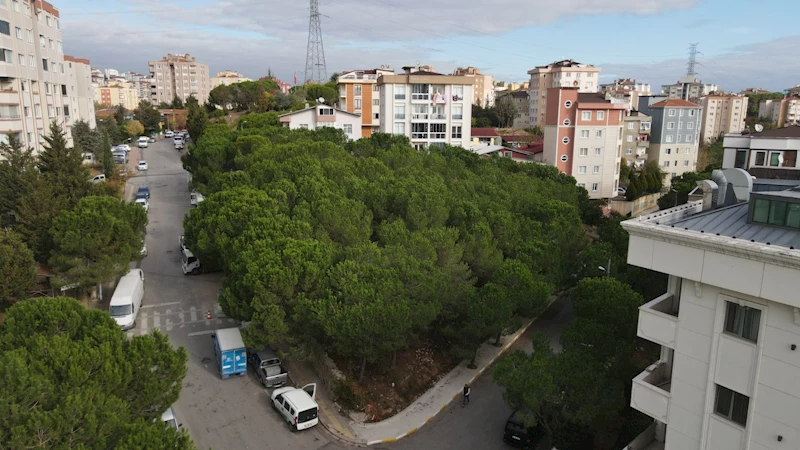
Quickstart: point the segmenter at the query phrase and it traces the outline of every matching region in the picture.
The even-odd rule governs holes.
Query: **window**
[[[571,108],[572,104],[572,102],[568,100],[564,103],[565,108]]]
[[[571,122],[570,119],[564,119],[563,124],[565,126],[570,126]]]
[[[405,123],[400,122],[402,123],[394,123],[394,134],[403,135],[405,135]]]
[[[587,172],[587,166],[579,166],[578,169],[578,173],[581,174],[586,174]]]
[[[593,192],[597,192],[599,187],[599,184],[597,183],[592,183],[592,187],[591,191]]]
[[[668,136],[665,136],[665,142],[670,143],[672,143],[674,137],[670,135],[666,135]]]
[[[775,167],[779,166],[780,162],[780,153],[776,152],[772,152],[771,154],[770,152],[770,161],[769,165],[773,167]]]
[[[404,100],[406,97],[406,86],[402,85],[395,85],[394,88],[394,98],[397,100]]]
[[[690,118],[691,116],[695,116],[695,111],[697,110],[689,110],[689,114]]]
[[[671,118],[672,117],[676,115],[676,110],[674,109],[669,109],[668,114]]]
[[[63,108],[63,112],[64,116],[68,118],[70,116],[69,107],[70,106],[64,106]]]
[[[361,110],[362,108],[362,104],[361,99],[354,99],[354,109],[357,110]]]
[[[567,138],[566,136],[562,138],[562,143],[565,144],[569,144],[570,140],[568,136]]]
[[[13,63],[13,53],[11,50],[5,49],[0,49],[0,62]]]
[[[45,58],[43,58],[42,61],[42,70],[44,71],[48,71],[48,60]]]
[[[581,138],[589,138],[589,130],[581,130]]]
[[[678,122],[678,129],[682,129],[683,127],[683,122]]]
[[[601,138],[603,135],[603,130],[596,130],[596,137]]]
[[[693,141],[693,135],[689,134],[688,133],[685,137],[685,142],[690,143]]]
[[[299,124],[298,127],[300,129],[307,129],[309,128],[308,124]]]
[[[44,35],[40,35],[42,34],[39,35],[40,45],[42,48],[46,48],[47,44],[47,40]]]
[[[355,84],[353,89],[354,95],[355,96],[361,96],[362,94],[362,85],[358,84]]]
[[[591,119],[591,111],[583,111],[581,115],[582,120],[585,121],[590,121]]]
[[[453,105],[452,108],[452,119],[456,120],[460,120],[463,119],[463,106],[461,105]]]
[[[633,142],[633,137],[632,135],[628,135],[627,138],[627,142]]]
[[[378,98],[374,98],[372,102],[373,106],[379,106],[380,104],[380,99]]]
[[[452,91],[453,101],[459,101],[463,100],[464,96],[464,87],[459,85],[460,86],[452,86]]]
[[[46,16],[46,23],[48,26],[52,26],[51,21],[51,20],[50,16]]]
[[[588,156],[588,148],[580,148],[579,151],[579,156]]]
[[[12,3],[13,9],[15,12],[19,12],[19,4],[18,0],[12,0]]]
[[[21,83],[23,92],[27,92],[28,90],[29,85],[27,80],[22,80],[22,82]]]
[[[378,85],[376,84],[372,86],[373,93],[374,92],[379,92],[379,90],[380,90]]]
[[[38,118],[42,117],[41,116],[41,108],[40,104],[35,104],[34,106],[35,112],[35,116]]]
[[[691,153],[691,148],[687,147],[685,150],[685,154],[687,154],[687,155]]]
[[[27,42],[29,43],[33,43],[33,33],[31,29],[26,29],[27,35]],[[26,5],[27,7],[27,4]]]
[[[594,156],[601,156],[602,154],[602,148],[595,148],[594,151]]]
[[[664,161],[663,166],[663,167],[667,168],[665,167],[669,167],[669,161]]]
[[[605,111],[598,111],[597,110],[596,115],[597,120],[604,120]]]
[[[44,83],[45,89],[46,94],[50,94],[51,93],[50,88],[50,84],[46,82]]]
[[[30,107],[26,106],[24,108],[24,116],[27,117],[31,117],[31,112]]]
[[[353,128],[352,124],[343,124],[343,126],[342,128],[344,133],[348,135],[351,135],[353,132]]]
[[[585,183],[577,183],[577,186],[581,188],[584,188],[585,190]]]
[[[630,122],[627,124],[627,128],[630,130],[634,130],[635,128],[635,124],[634,122]]]
[[[22,54],[18,54],[18,56],[19,64],[23,66],[25,65],[25,56]]]
[[[28,132],[27,134],[27,138],[28,142],[29,143],[33,142],[33,134],[32,132]]]
[[[397,119],[405,119],[405,105],[398,105],[394,107],[394,118]]]
[[[740,394],[722,386],[716,385],[715,413],[742,426],[746,425],[749,403],[749,399],[747,396]]]
[[[22,32],[21,28],[17,27],[15,27],[15,34],[16,38],[21,39],[22,39]]]
[[[332,116],[334,115],[334,111],[333,108],[328,108],[322,107],[320,108],[319,109],[319,115],[322,116]]]
[[[10,26],[9,22],[1,20],[0,21],[0,33],[11,36],[10,35]]]
[[[49,45],[51,49],[51,50],[55,50],[55,43],[51,38],[49,41]]]
[[[673,122],[668,122],[667,127],[667,129],[671,130],[675,128],[675,123]]]
[[[48,116],[51,118],[55,116],[55,111],[53,106],[48,106]]]
[[[682,135],[677,135],[677,141],[678,143],[682,142]]]
[[[567,162],[569,158],[568,157],[565,153],[564,155],[561,155],[560,160],[563,162]]]
[[[455,139],[459,139],[462,138],[462,126],[452,126],[452,132],[451,137]]]
[[[600,166],[596,166],[598,165],[594,166],[593,167],[593,174],[599,174],[600,172]]]
[[[724,329],[726,333],[732,334],[753,342],[757,342],[760,323],[761,310],[740,305],[736,303],[728,301],[726,309],[725,325]],[[770,208],[770,217],[774,211],[774,208]],[[777,202],[785,204],[786,202]]]
[[[65,96],[67,95],[67,86],[65,85],[61,85],[61,87],[62,95]]]

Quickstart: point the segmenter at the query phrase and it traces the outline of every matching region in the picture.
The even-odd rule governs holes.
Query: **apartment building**
[[[744,95],[742,96],[751,95],[766,94],[772,92],[770,91],[759,88],[748,88],[737,93],[740,95]]]
[[[800,85],[798,85],[791,88],[788,88],[786,91],[788,95],[795,95],[800,96]]]
[[[646,114],[642,112],[634,110],[624,117],[623,122],[623,130],[622,143],[623,151],[622,155],[628,165],[638,169],[644,166],[647,160],[647,152],[649,148],[650,140],[650,134],[652,123],[652,118]]]
[[[465,76],[474,78],[474,93],[473,104],[487,108],[493,106],[495,102],[495,96],[493,78],[492,76],[483,74],[475,67],[470,66],[466,68],[457,68],[453,73],[454,76]]]
[[[513,121],[512,128],[517,129],[522,129],[530,127],[530,121],[529,104],[530,104],[528,91],[524,89],[520,89],[508,92],[504,92],[499,98],[506,96],[510,96],[516,107],[517,114]]]
[[[650,85],[645,83],[640,83],[632,79],[627,78],[625,79],[618,79],[611,83],[600,85],[600,92],[605,93],[607,99],[618,102],[625,103],[628,111],[635,109],[638,105],[638,98],[641,96],[648,96],[652,94]]]
[[[740,168],[759,178],[770,179],[800,180],[800,165],[797,160],[797,155],[800,150],[800,124],[756,133],[745,132],[725,135],[723,139],[724,156],[723,157],[722,168]]]
[[[717,84],[705,84],[700,81],[693,75],[685,75],[676,83],[668,85],[662,85],[662,94],[673,99],[680,99],[690,101],[706,96],[718,90]]]
[[[361,115],[362,120],[361,131],[361,137],[368,137],[379,131],[381,122],[380,111],[381,100],[378,79],[381,75],[394,75],[394,70],[382,68],[379,69],[353,70],[342,73],[337,80],[339,95],[338,107],[345,111]]]
[[[588,93],[594,93],[598,91],[599,85],[599,74],[601,69],[591,65],[579,63],[572,60],[561,60],[545,66],[540,66],[528,71],[530,78],[528,91],[530,102],[529,108],[530,120],[530,126],[542,126],[546,123],[547,103],[547,93],[550,88],[559,87],[577,88],[579,92]]]
[[[340,110],[328,105],[317,105],[304,108],[304,109],[284,114],[279,116],[279,120],[283,126],[292,129],[307,129],[314,130],[324,127],[331,127],[341,129],[348,138],[356,140],[361,138],[361,120],[360,115]]]
[[[72,113],[71,115],[68,106],[65,110],[65,117],[72,117],[74,121],[81,120],[86,121],[93,130],[96,126],[96,119],[94,105],[95,98],[94,87],[91,80],[92,72],[90,60],[64,55],[65,67],[67,78],[68,93],[70,98],[70,104],[72,107]],[[68,120],[68,123],[73,123],[73,121]]]
[[[379,77],[377,82],[380,101],[380,132],[407,135],[415,148],[422,149],[431,146],[442,146],[446,144],[468,148],[471,140],[471,127],[474,79],[463,76],[445,75],[426,70],[422,67],[403,67],[403,73],[395,75],[384,74]]]
[[[745,127],[745,123],[748,105],[748,97],[716,91],[707,96],[702,98],[703,114],[702,124],[700,136],[703,142],[709,143],[719,138],[725,134],[741,132]]]
[[[755,450],[800,449],[800,358],[800,301],[796,292],[800,275],[800,189],[797,181],[778,180],[762,182],[741,169],[716,170],[698,189],[697,201],[621,223],[630,236],[627,264],[669,275],[666,291],[639,308],[637,336],[661,346],[659,359],[632,380],[631,406],[654,419],[653,425],[635,439],[627,449],[704,450]]]
[[[209,71],[207,65],[196,61],[196,58],[188,54],[170,54],[158,61],[150,61],[149,66],[151,82],[150,89],[150,99],[153,104],[171,103],[175,95],[184,102],[193,95],[201,105],[207,102],[210,89]]]
[[[215,77],[212,77],[210,81],[210,88],[213,89],[218,86],[223,85],[229,85],[246,81],[253,81],[242,74],[232,70],[223,70],[225,71],[218,72]]]
[[[672,177],[696,170],[703,107],[695,103],[679,99],[667,98],[663,96],[650,96],[640,97],[638,110],[652,117],[652,122],[650,142],[647,152],[647,161],[656,161],[663,171],[668,175],[663,183],[668,186]]]
[[[128,82],[112,81],[104,86],[98,86],[95,90],[95,101],[106,108],[121,106],[128,110],[135,110],[140,100],[139,91],[137,87],[133,84]]]
[[[44,138],[54,120],[66,131],[68,145],[72,146],[71,127],[79,118],[93,123],[93,108],[80,107],[78,99],[86,102],[86,91],[78,88],[78,83],[85,83],[84,73],[89,61],[72,59],[65,62],[63,49],[59,10],[49,3],[42,1],[0,1],[0,83],[0,140],[7,142],[9,135],[15,135],[23,144],[32,148],[38,153],[43,149]]]
[[[783,98],[763,100],[759,103],[759,118],[768,120],[780,127],[792,125],[800,123],[800,95],[788,95]]]
[[[601,93],[583,93],[577,88],[554,87],[547,90],[548,108],[544,130],[543,163],[555,166],[562,172],[575,178],[578,185],[586,188],[591,199],[610,198],[616,196],[619,183],[619,168],[623,130],[624,106],[607,101]]]

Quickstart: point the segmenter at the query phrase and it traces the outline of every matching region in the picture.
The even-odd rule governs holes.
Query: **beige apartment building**
[[[759,117],[770,121],[779,127],[783,127],[791,125],[800,124],[800,95],[787,95],[786,97],[779,99],[762,100],[759,105]]]
[[[493,78],[492,76],[483,74],[475,67],[470,66],[466,68],[458,67],[453,74],[455,76],[465,76],[474,78],[474,93],[473,104],[484,107],[490,107],[494,106],[495,100],[495,96]]]
[[[0,48],[3,62],[0,66],[0,141],[7,142],[10,135],[14,135],[26,146],[30,147],[37,153],[42,151],[45,137],[52,122],[60,123],[66,133],[67,145],[72,146],[71,128],[76,121],[83,119],[94,124],[94,110],[88,106],[94,96],[87,97],[90,80],[89,60],[65,57],[63,49],[59,10],[49,3],[42,1],[0,1]]]
[[[149,61],[151,83],[150,88],[150,96],[152,104],[171,103],[175,95],[184,102],[192,95],[202,104],[207,102],[210,90],[209,70],[207,65],[199,62],[189,54],[170,54],[158,61]]]
[[[600,91],[605,93],[607,99],[617,102],[625,103],[629,112],[638,106],[638,98],[641,96],[647,96],[651,95],[651,88],[650,84],[644,83],[640,83],[632,79],[618,79],[611,83],[605,84],[600,86]]]
[[[221,85],[229,85],[233,84],[252,80],[248,78],[243,76],[243,74],[230,70],[223,70],[225,71],[218,72],[215,77],[211,77],[211,89]]]
[[[730,94],[718,91],[710,94],[702,99],[703,115],[700,137],[703,142],[709,143],[717,139],[726,134],[733,133],[738,133],[744,130],[749,97]]]
[[[538,126],[543,127],[546,121],[548,89],[556,87],[575,88],[582,93],[598,93],[600,68],[591,65],[579,63],[572,60],[561,60],[545,66],[539,66],[527,72],[530,76],[529,89],[529,101],[530,127]]]
[[[381,103],[378,79],[381,75],[394,75],[394,70],[382,68],[378,69],[354,70],[344,72],[336,79],[339,92],[338,108],[346,112],[361,115],[361,126],[360,137],[369,137],[374,132],[378,132],[380,127],[380,107]]]
[[[111,107],[121,106],[128,110],[136,109],[140,100],[139,91],[135,85],[127,82],[116,81],[112,81],[104,86],[98,86],[95,90],[95,101],[106,108]]]
[[[643,167],[647,160],[647,153],[650,142],[650,132],[652,124],[652,117],[642,112],[634,110],[624,117],[622,144],[623,150],[622,155],[628,165],[638,169]]]

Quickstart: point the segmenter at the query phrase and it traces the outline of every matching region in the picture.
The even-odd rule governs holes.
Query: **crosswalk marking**
[[[154,311],[153,324],[153,328],[159,328],[160,326],[160,314],[156,311],[155,313]]]
[[[167,303],[162,303],[158,304],[146,305],[141,306],[141,309],[145,309],[158,307],[165,306],[180,304],[180,302],[169,302]]]

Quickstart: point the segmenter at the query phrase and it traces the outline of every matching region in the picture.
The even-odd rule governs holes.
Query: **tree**
[[[45,138],[44,150],[39,156],[39,169],[44,179],[50,186],[55,196],[61,198],[67,207],[71,207],[88,194],[90,186],[88,169],[82,164],[83,157],[79,148],[67,148],[66,134],[55,121],[50,124],[49,134]]]
[[[88,122],[79,119],[72,127],[71,131],[73,139],[74,145],[79,148],[81,152],[94,154],[99,157],[100,155],[96,153],[98,148],[98,136],[96,132],[90,128]]]
[[[143,235],[142,231],[147,222],[147,217],[144,209],[135,204],[123,202],[115,197],[85,197],[71,210],[61,212],[55,220],[51,232],[54,246],[50,263],[56,275],[52,283],[57,286],[77,283],[85,287],[93,286],[98,283],[110,280],[127,272],[130,261],[140,259]]]
[[[182,99],[181,99],[176,95],[174,95],[171,105],[172,110],[173,109],[184,109],[184,103]]]
[[[72,298],[39,298],[17,303],[9,309],[0,328],[0,368],[0,398],[4,399],[0,416],[0,441],[8,448],[31,448],[36,447],[101,449],[112,448],[195,449],[187,435],[160,422],[160,414],[177,400],[186,371],[187,354],[184,348],[173,349],[167,337],[157,331],[128,339],[106,312],[85,308]]]
[[[172,108],[171,104],[163,101],[159,102],[157,109],[170,109]]]
[[[190,134],[196,143],[199,140],[208,124],[208,115],[204,109],[199,105],[194,97],[190,97],[187,101],[188,106],[187,119],[187,127]],[[195,100],[190,102],[189,100]]]
[[[97,118],[97,126],[96,130],[101,136],[103,132],[107,133],[112,144],[120,143],[122,141],[122,137],[120,133],[119,125],[115,121],[116,120],[112,117],[107,118]]]
[[[160,128],[160,113],[152,105],[150,101],[146,100],[141,100],[134,111],[134,115],[137,121],[141,123],[145,132],[149,133],[158,132]]]
[[[517,117],[518,111],[513,99],[510,95],[506,95],[499,98],[494,106],[499,120],[500,127],[509,127],[513,126],[514,119]]]
[[[55,218],[63,210],[69,208],[68,199],[61,195],[57,195],[49,182],[41,177],[37,177],[29,193],[21,198],[16,213],[18,224],[15,230],[21,234],[26,244],[33,252],[37,262],[46,263],[52,249],[52,238],[49,232]]]
[[[7,143],[0,143],[0,155],[5,158],[6,163],[0,165],[0,226],[8,225],[17,220],[22,200],[32,193],[39,181],[39,172],[36,166],[36,159],[31,148],[25,148],[14,134],[9,134]]]
[[[38,269],[31,251],[22,240],[21,236],[13,231],[0,229],[0,308],[5,308],[27,297],[30,290],[36,279]]]
[[[113,159],[113,156],[111,148],[111,140],[108,131],[104,130],[102,131],[101,148],[101,160],[103,167],[104,173],[107,178],[111,178],[114,174],[115,163]]]
[[[130,120],[125,123],[124,128],[128,136],[132,138],[139,136],[143,134],[145,130],[143,125],[137,120]]]
[[[116,124],[121,125],[125,122],[127,114],[127,113],[126,109],[122,106],[121,105],[116,107],[116,110],[113,117],[116,123]]]
[[[228,106],[232,100],[232,92],[230,87],[224,84],[216,87],[210,91],[209,96],[209,103],[213,104],[218,106],[224,110],[227,110]]]
[[[334,105],[338,98],[338,92],[334,89],[328,86],[319,84],[309,84],[305,86],[306,100],[310,102],[318,103],[320,98],[324,99],[322,103],[329,105]]]
[[[578,207],[582,223],[592,226],[598,225],[603,217],[603,213],[600,205],[590,199],[588,192],[584,187],[579,186],[577,187]]]
[[[660,209],[666,209],[687,203],[689,193],[696,188],[699,181],[711,179],[711,172],[687,172],[672,179],[670,191],[657,200]]]

